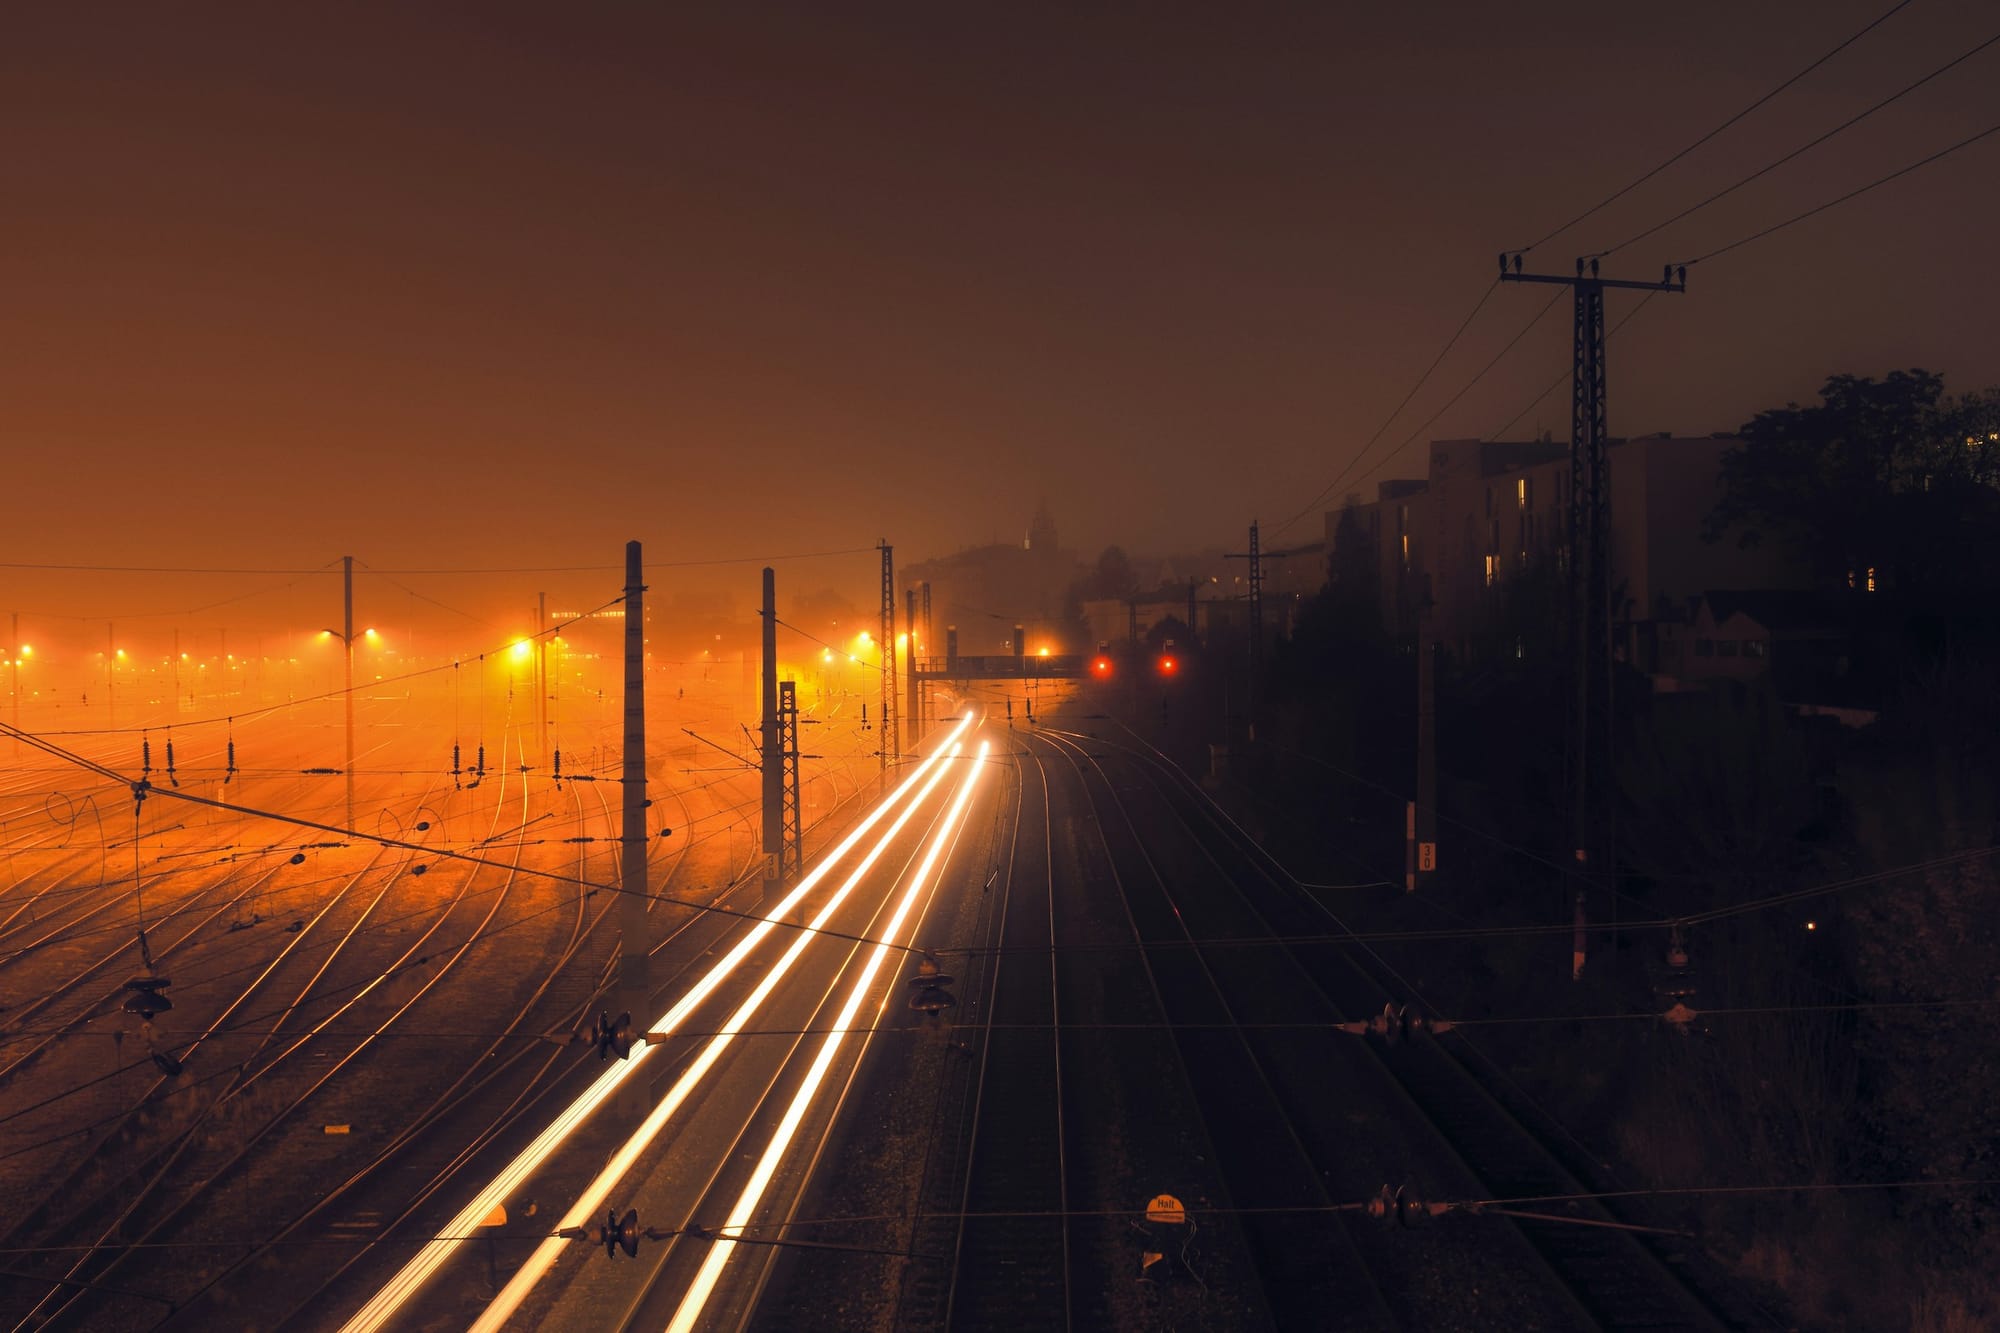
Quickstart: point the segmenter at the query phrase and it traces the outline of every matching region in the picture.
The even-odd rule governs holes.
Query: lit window
[[[1531,494],[1529,478],[1524,477],[1517,480],[1517,507],[1524,510],[1528,508],[1531,502]]]
[[[1401,536],[1401,554],[1403,563],[1406,568],[1410,565],[1410,536],[1406,533]]]
[[[1494,585],[1496,577],[1497,561],[1497,556],[1490,554],[1484,558],[1484,574],[1486,586],[1490,587]]]
[[[1876,569],[1873,567],[1868,567],[1866,574],[1866,591],[1873,593],[1877,590],[1877,584]]]

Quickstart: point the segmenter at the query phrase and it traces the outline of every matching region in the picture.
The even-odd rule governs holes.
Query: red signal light
[[[1092,670],[1094,674],[1101,677],[1108,676],[1112,669],[1112,663],[1108,657],[1099,656],[1092,662]]]
[[[1159,660],[1159,671],[1164,675],[1173,675],[1177,670],[1177,663],[1175,658],[1170,656],[1162,656]]]

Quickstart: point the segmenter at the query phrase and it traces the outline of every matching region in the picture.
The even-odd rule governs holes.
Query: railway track
[[[359,1265],[433,1210],[433,1203],[484,1150],[528,1122],[590,1054],[561,1044],[530,1040],[553,1024],[560,1031],[578,1030],[609,983],[615,950],[594,961],[587,949],[612,911],[608,899],[591,906],[588,844],[580,845],[574,870],[577,914],[568,940],[535,990],[452,1083],[409,1118],[402,1128],[332,1187],[220,1272],[163,1326],[200,1329],[229,1309],[228,1284],[249,1270],[283,1265],[304,1273],[271,1322],[274,1328],[312,1321],[321,1316]],[[352,1251],[337,1250],[317,1264],[299,1265],[295,1252],[314,1229],[353,1242]],[[612,819],[601,793],[595,793],[599,820],[609,829]],[[582,823],[585,804],[574,783],[570,792]]]
[[[169,1227],[193,1228],[189,1220],[236,1168],[253,1163],[259,1144],[314,1100],[438,983],[497,915],[514,878],[510,872],[483,919],[431,977],[345,1055],[321,1064],[305,1055],[315,1037],[324,1040],[328,1022],[275,1050],[286,1021],[311,1005],[315,991],[348,996],[348,1007],[380,983],[442,929],[471,893],[477,872],[464,877],[457,894],[395,963],[386,966],[357,949],[353,965],[366,982],[342,981],[335,965],[358,939],[408,863],[407,857],[345,928],[301,986],[278,997],[268,994],[290,962],[309,960],[308,943],[382,858],[380,851],[305,923],[197,1039],[176,1056],[182,1065],[216,1066],[218,1074],[195,1079],[184,1073],[163,1074],[98,1144],[99,1152],[122,1143],[122,1159],[137,1161],[82,1203],[70,1196],[83,1192],[81,1177],[66,1181],[22,1227],[21,1234],[38,1234],[42,1244],[87,1242],[66,1273],[50,1276],[60,1285],[28,1311],[21,1324],[102,1317],[107,1300],[92,1296],[110,1275],[129,1265],[152,1270],[161,1290],[185,1289],[194,1256],[181,1251],[168,1263],[154,1247]],[[140,1148],[154,1106],[200,1087],[213,1077],[227,1078],[220,1091],[156,1148]],[[299,1075],[288,1082],[307,1084],[302,1092],[284,1089],[259,1097],[254,1090],[281,1065],[304,1060]],[[252,1220],[236,1214],[225,1225],[239,1247]],[[495,825],[505,801],[495,800]]]
[[[1110,856],[1076,787],[1081,778],[1058,751],[1017,749],[1022,733],[1004,732],[1018,762],[1014,823],[998,892],[959,907],[954,946],[940,949],[954,969],[963,955],[967,994],[947,1033],[968,1052],[956,1065],[914,1063],[897,1043],[898,1066],[877,1072],[877,1090],[857,1110],[872,1159],[874,1130],[894,1103],[929,1094],[939,1105],[910,1237],[873,1238],[863,1218],[807,1233],[904,1248],[894,1317],[897,1328],[1268,1327],[1272,1321],[1181,1052],[1164,1023],[1162,1003],[1135,943]],[[853,1283],[854,1255],[801,1254],[761,1328],[836,1327],[817,1294],[868,1304],[872,1292]],[[1187,1254],[1207,1280],[1141,1281],[1140,1254],[1151,1242],[1134,1228],[1149,1198],[1166,1191],[1208,1211]],[[851,1165],[814,1185],[812,1208],[834,1220],[879,1193]],[[956,1084],[968,1076],[973,1088],[961,1099]]]
[[[950,1256],[947,1264],[909,1264],[897,1317],[901,1327],[1002,1325],[1037,1312],[1049,1328],[1073,1327],[1060,999],[1055,974],[1055,862],[1048,785],[1037,769],[1032,807],[1026,769],[1019,765],[1007,867],[987,938],[996,940],[1002,952],[986,957],[983,993],[966,1007],[965,1021],[988,1026],[979,1050],[968,1114],[945,1122],[963,1127],[931,1148],[958,1187],[930,1232],[941,1233],[931,1245],[921,1232],[913,1249]],[[1043,1088],[1050,1094],[1038,1100],[1018,1090]],[[991,1217],[1007,1212],[1045,1216]]]
[[[900,883],[918,863],[951,802],[949,790],[939,790],[925,815],[910,818],[910,827],[899,835],[901,866],[893,872],[877,866],[870,876],[890,889],[844,905],[835,927],[859,939],[822,938],[814,944],[786,989],[772,996],[773,1012],[797,1014],[797,1022],[783,1021],[781,1045],[738,1060],[730,1081],[751,1080],[748,1091],[739,1086],[731,1099],[743,1112],[726,1139],[702,1155],[698,1180],[678,1194],[668,1219],[676,1229],[728,1216],[768,1141],[785,1120],[808,1065],[823,1057],[821,1034],[835,1027],[872,938],[896,915]],[[674,1314],[708,1252],[708,1245],[678,1236],[659,1245],[640,1284],[613,1313],[610,1326],[623,1329],[655,1328]],[[739,1246],[730,1263],[730,1296],[718,1291],[702,1314],[704,1327],[740,1326],[751,1315],[776,1255],[767,1246]],[[801,1183],[811,1180],[875,1030],[870,1007],[860,1043],[827,1069],[838,1077],[831,1111],[813,1113],[820,1132],[788,1149],[784,1175]],[[761,1225],[781,1224],[791,1217],[799,1195],[791,1191],[788,1201],[766,1199],[758,1211]],[[824,987],[804,1000],[793,990],[808,973],[824,980]],[[915,915],[920,922],[937,890],[934,879]],[[911,817],[933,798],[922,793],[909,797]],[[873,990],[895,984],[876,979]],[[963,775],[944,789],[972,780]],[[787,941],[787,952],[806,941]]]
[[[7,1023],[0,1027],[0,1087],[64,1040],[84,1030],[97,1018],[123,1014],[118,1001],[125,992],[123,985],[97,991],[60,1017],[43,1020],[42,1016],[97,976],[110,974],[119,963],[136,970],[144,964],[135,938],[123,940],[62,981],[37,988],[36,998],[7,1012]],[[154,963],[163,968],[225,916],[262,895],[284,866],[278,862],[251,877],[222,902],[196,918],[197,909],[228,882],[226,873],[186,894],[148,924],[149,937],[159,941],[151,950]],[[7,1050],[3,1044],[41,1019],[38,1027],[25,1035],[40,1037],[21,1049]]]
[[[1238,1018],[1245,998],[1273,985],[1268,959],[1221,958],[1199,947],[1191,913],[1199,910],[1153,850],[1093,748],[1060,735],[1038,734],[1033,741],[1050,745],[1075,767],[1109,855],[1113,882],[1164,1021],[1171,1027],[1196,1103],[1234,1204],[1274,1322],[1291,1328],[1336,1311],[1343,1328],[1382,1329],[1396,1326],[1382,1293],[1333,1207],[1337,1203],[1308,1129],[1293,1113],[1296,1074]]]
[[[1177,767],[1154,751],[1069,734],[1063,741],[1117,755],[1186,832],[1213,881],[1232,890],[1212,897],[1211,936],[1287,940],[1281,952],[1304,975],[1328,1016],[1354,1020],[1411,998],[1408,986],[1363,944],[1340,942],[1347,927],[1322,903],[1305,893]],[[1492,1218],[1480,1224],[1519,1235],[1589,1326],[1615,1329],[1704,1329],[1761,1324],[1757,1311],[1737,1305],[1719,1306],[1693,1289],[1650,1247],[1602,1206],[1583,1200],[1546,1207],[1572,1219]],[[1495,1099],[1453,1053],[1451,1037],[1387,1047],[1356,1039],[1400,1091],[1411,1114],[1437,1133],[1438,1161],[1458,1166],[1488,1198],[1563,1197],[1589,1193],[1552,1150]],[[1298,990],[1282,1008],[1296,1020],[1313,997]],[[1213,957],[1249,957],[1250,950],[1211,946]],[[1274,969],[1261,968],[1267,986]]]

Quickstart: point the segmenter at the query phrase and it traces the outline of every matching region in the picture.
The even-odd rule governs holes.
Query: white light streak
[[[377,1333],[469,1236],[477,1235],[480,1221],[511,1198],[522,1184],[593,1111],[603,1104],[650,1052],[650,1045],[638,1045],[628,1059],[614,1063],[565,1109],[434,1237],[425,1244],[388,1283],[343,1325],[341,1333]],[[765,914],[764,918],[648,1030],[664,1034],[675,1030],[799,904],[904,797],[923,784],[923,792],[905,808],[905,813],[869,854],[869,865],[945,770],[941,768],[926,781],[926,775],[943,760],[973,719],[964,718],[935,750],[799,881],[797,886]],[[792,947],[797,951],[814,936],[802,931]],[[683,1098],[682,1083],[692,1087],[686,1074],[675,1089]],[[697,1066],[705,1073],[710,1060]]]
[[[852,989],[843,1008],[754,1171],[721,1230],[740,1232],[749,1222],[805,1116],[839,1049],[849,1034],[858,1011],[910,913],[954,836],[983,770],[990,743],[981,742],[978,763],[973,765],[903,896],[889,924]],[[735,1246],[733,1241],[714,1239],[695,1278],[668,1327],[668,1333],[687,1333],[694,1328]],[[869,1030],[880,1024],[880,1006]]]
[[[791,967],[908,822],[949,771],[950,763],[962,753],[962,745],[953,743],[947,755],[941,748],[923,767],[928,770],[941,755],[946,758],[901,812],[754,990],[711,1039],[665,1097],[584,1190],[558,1224],[559,1229],[580,1226],[592,1220],[607,1197],[773,991]],[[474,1333],[489,1333],[502,1327],[569,1242],[553,1236],[543,1241],[492,1301],[472,1327]],[[797,890],[784,901],[788,907],[799,894]]]

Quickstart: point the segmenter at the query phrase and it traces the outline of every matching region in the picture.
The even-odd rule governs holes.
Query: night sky
[[[350,550],[380,566],[614,564],[631,536],[656,560],[766,556],[891,541],[908,560],[1020,533],[1044,496],[1070,545],[1164,552],[1233,542],[1250,518],[1288,519],[1369,437],[1490,282],[1498,250],[1527,243],[1696,137],[1883,11],[1889,0],[1605,6],[1454,1],[1404,5],[1142,6],[562,5],[18,6],[0,46],[0,411],[10,495],[0,561],[312,567]],[[1842,372],[1928,365],[1963,390],[2000,381],[1993,228],[2000,213],[2000,135],[1874,194],[1691,272],[1688,295],[1657,298],[1609,350],[1614,433],[1723,431]],[[1682,164],[1530,257],[1559,271],[1768,161],[1993,34],[1991,4],[1922,0]],[[2000,45],[1756,185],[1608,261],[1607,273],[1644,278],[2000,121]],[[1566,305],[1423,437],[1493,433],[1568,364]],[[1499,290],[1386,442],[1400,442],[1521,327],[1554,289]],[[1513,430],[1568,432],[1561,389]],[[1421,469],[1420,443],[1346,491]]]

